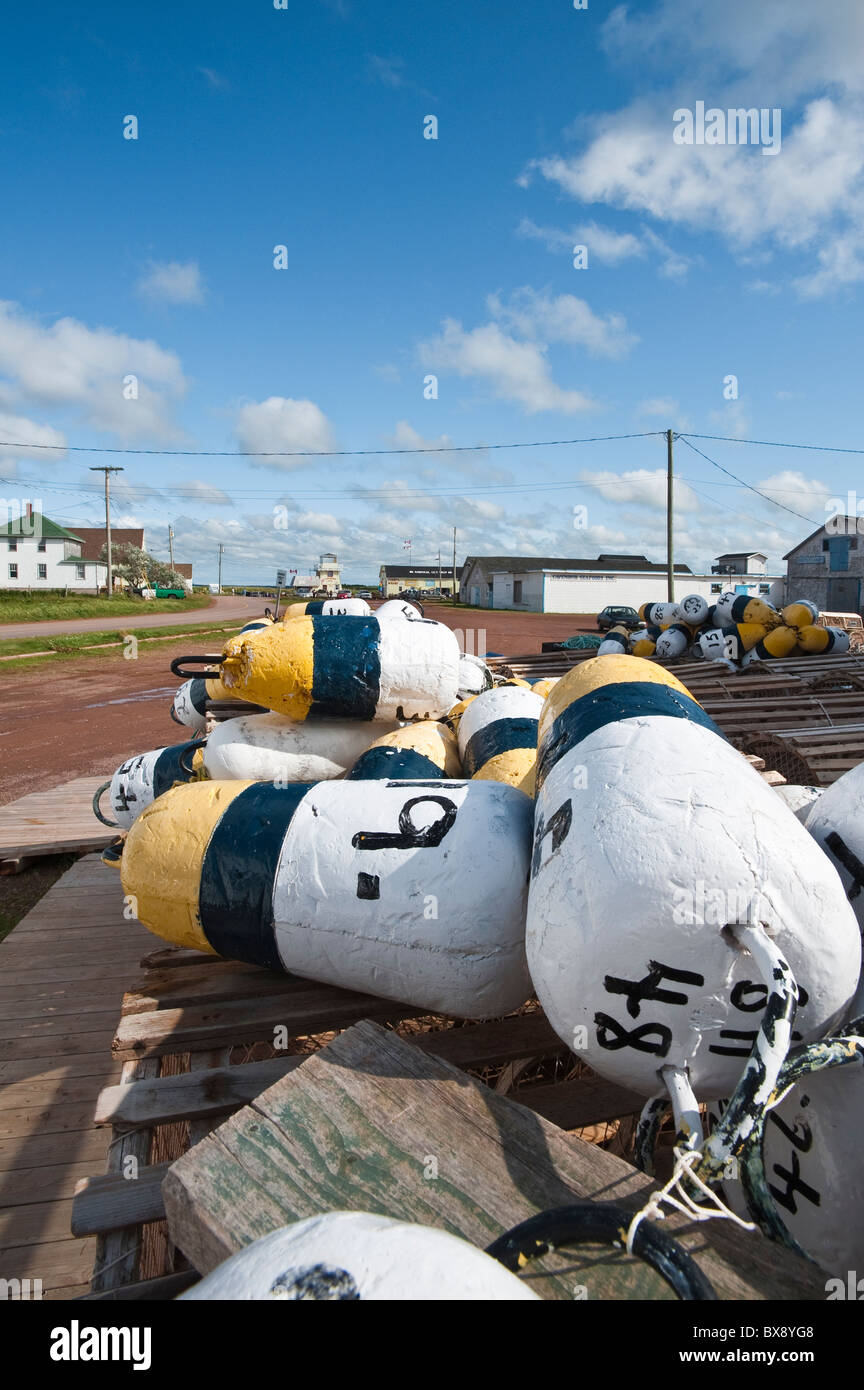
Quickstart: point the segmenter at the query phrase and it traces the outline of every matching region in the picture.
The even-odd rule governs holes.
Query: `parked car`
[[[336,597],[340,599],[349,598],[353,597],[352,592],[348,590],[344,590],[337,593]]]
[[[597,626],[599,631],[607,631],[614,626],[622,625],[632,630],[639,626],[640,622],[638,614],[634,608],[627,606],[607,606],[597,615]]]
[[[371,591],[358,591],[356,597],[367,600],[374,598]]]

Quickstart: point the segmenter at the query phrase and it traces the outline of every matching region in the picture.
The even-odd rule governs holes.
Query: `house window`
[[[8,549],[11,553],[17,551],[17,541],[8,541]]]
[[[9,579],[18,579],[18,567],[17,563],[9,564]]]
[[[40,540],[37,545],[37,552],[42,553],[46,553],[46,540]]]
[[[722,585],[719,583],[712,583],[711,586],[711,590],[710,590],[712,594],[718,594],[722,592]]]
[[[43,563],[37,564],[37,578],[41,580],[47,579],[47,564]]]
[[[514,581],[513,588],[513,603],[522,603],[522,581]]]
[[[770,584],[759,584],[759,595],[766,595],[770,593]]]
[[[76,564],[76,579],[80,580],[84,580],[86,576],[85,565],[83,564]]]

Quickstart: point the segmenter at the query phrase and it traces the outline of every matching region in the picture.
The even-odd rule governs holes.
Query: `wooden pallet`
[[[295,1221],[328,1211],[361,1210],[450,1231],[482,1249],[508,1229],[537,1213],[587,1199],[612,1200],[632,1214],[643,1208],[655,1184],[622,1159],[566,1134],[539,1114],[471,1079],[439,1056],[368,1021],[353,1026],[281,1078],[168,1169],[163,1189],[171,1236],[203,1274],[256,1239]],[[696,1261],[720,1298],[776,1300],[824,1299],[824,1275],[806,1261],[754,1234],[718,1221],[698,1226],[679,1213],[664,1223]],[[524,1271],[542,1299],[669,1299],[674,1295],[651,1269],[611,1248],[566,1249]]]
[[[121,1081],[104,1089],[97,1100],[95,1122],[112,1130],[108,1173],[79,1181],[73,1202],[72,1229],[76,1236],[97,1239],[92,1294],[106,1297],[140,1283],[142,1297],[157,1286],[151,1282],[184,1273],[166,1233],[161,1185],[172,1161],[277,1080],[289,1074],[341,1030],[363,1019],[384,1023],[413,1042],[422,1053],[491,1080],[499,1092],[509,1088],[529,1111],[568,1131],[601,1125],[638,1113],[643,1100],[634,1093],[602,1080],[571,1057],[535,1004],[506,1019],[480,1023],[457,1022],[438,1016],[417,1017],[417,1008],[183,950],[167,948],[145,956],[143,981],[125,997],[112,1053],[122,1064]],[[545,1062],[548,1076],[526,1085],[516,1078]]]
[[[102,776],[78,778],[46,791],[30,794],[0,808],[0,872],[12,872],[29,859],[50,854],[79,853],[101,850],[114,839],[117,832],[101,824],[93,813],[92,798],[98,788],[107,778]]]

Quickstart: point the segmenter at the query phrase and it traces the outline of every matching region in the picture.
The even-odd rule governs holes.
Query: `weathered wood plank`
[[[285,1027],[289,1038],[339,1028],[364,1017],[396,1020],[426,1012],[398,1002],[309,983],[307,989],[257,1000],[226,1001],[217,1005],[157,1010],[146,1014],[130,1014],[120,1020],[112,1050],[114,1055],[123,1058],[161,1055],[167,1051],[198,1050],[247,1042],[272,1041],[275,1029]]]
[[[48,792],[32,793],[0,808],[0,858],[12,858],[19,855],[61,853],[75,849],[99,849],[111,842],[117,832],[101,824],[92,812],[92,798],[99,785],[107,779],[103,776],[74,779]]]
[[[137,1279],[140,1267],[141,1235],[140,1229],[126,1229],[121,1222],[113,1226],[101,1228],[94,1258],[91,1283],[92,1292],[104,1291]],[[100,1181],[117,1184],[118,1176],[128,1187],[137,1185],[141,1172],[146,1169],[151,1147],[151,1131],[145,1127],[114,1137],[108,1156],[108,1176]],[[158,1076],[160,1064],[156,1058],[123,1064],[123,1077],[128,1084]],[[77,1189],[73,1206],[73,1224],[78,1204]]]
[[[613,1199],[634,1211],[643,1205],[653,1184],[619,1158],[562,1133],[555,1126],[369,1021],[347,1030],[231,1118],[173,1165],[162,1187],[174,1241],[196,1268],[206,1273],[229,1254],[283,1224],[327,1210],[365,1209],[450,1230],[482,1246],[530,1214],[582,1198]],[[824,1278],[804,1263],[753,1234],[722,1230],[720,1221],[694,1230],[674,1215],[668,1223],[724,1298],[824,1298]],[[585,1284],[592,1298],[665,1297],[670,1292],[647,1267],[626,1257],[595,1260],[585,1251],[566,1252],[570,1271],[544,1283],[547,1297],[572,1297],[574,1284]],[[429,1177],[434,1158],[438,1177]]]
[[[224,1115],[253,1100],[261,1092],[305,1060],[305,1054],[207,1070],[106,1087],[97,1100],[94,1122],[122,1128],[169,1123],[182,1119],[199,1120]],[[538,1013],[483,1024],[412,1034],[411,1041],[419,1048],[468,1069],[493,1066],[527,1056],[546,1057],[567,1051],[542,1014]]]
[[[79,1236],[106,1233],[135,1226],[142,1223],[161,1219],[165,1213],[160,1184],[171,1167],[170,1163],[139,1167],[137,1179],[128,1179],[116,1173],[95,1177],[84,1175],[75,1188],[71,1224],[72,1235]]]
[[[576,1129],[641,1112],[645,1102],[644,1096],[606,1081],[592,1073],[579,1078],[555,1084],[520,1088],[511,1097],[560,1128],[566,1130]]]

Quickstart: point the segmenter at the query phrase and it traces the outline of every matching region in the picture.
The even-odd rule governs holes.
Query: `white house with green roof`
[[[31,510],[28,504],[27,513],[0,526],[0,590],[47,589],[95,590],[106,582],[107,566],[102,562],[83,559],[84,543],[82,539],[42,514]]]

